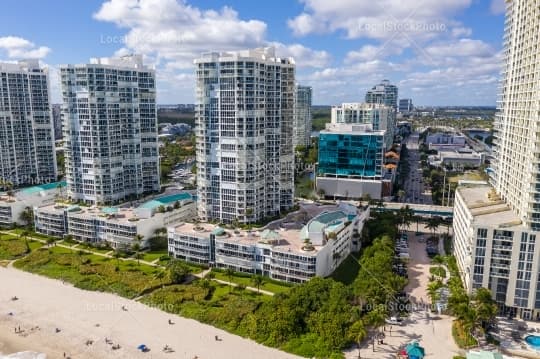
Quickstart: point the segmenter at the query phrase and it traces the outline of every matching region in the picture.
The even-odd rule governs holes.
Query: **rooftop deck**
[[[488,185],[472,185],[468,186],[458,187],[457,191],[459,192],[469,210],[474,218],[474,222],[488,225],[497,226],[500,228],[514,227],[521,226],[521,220],[510,208],[506,203],[496,196],[493,196],[493,188]]]

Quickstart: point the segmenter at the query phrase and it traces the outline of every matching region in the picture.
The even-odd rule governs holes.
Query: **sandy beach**
[[[63,358],[64,354],[74,359],[125,358],[178,358],[197,359],[261,358],[276,359],[297,357],[253,342],[193,320],[171,315],[157,309],[107,293],[84,291],[58,281],[10,268],[0,267],[0,353],[6,354],[26,350],[46,353],[48,359]],[[136,350],[139,344],[145,344],[150,350],[147,354]],[[122,347],[117,350],[112,350],[112,344],[105,343],[105,338]],[[175,352],[165,354],[162,350],[165,345],[170,346]],[[10,300],[14,296],[18,296],[18,300]],[[19,326],[21,333],[15,333]],[[173,325],[168,323],[169,319],[173,321]]]

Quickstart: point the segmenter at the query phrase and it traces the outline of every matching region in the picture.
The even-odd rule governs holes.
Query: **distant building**
[[[61,108],[61,104],[53,104],[51,107],[52,116],[53,120],[54,132],[54,136],[55,140],[57,140],[62,139],[63,134],[62,133],[62,129]]]
[[[159,191],[160,187],[159,160],[157,130],[155,71],[143,65],[142,57],[133,55],[119,58],[92,59],[89,64],[61,66],[61,75],[63,98],[63,128],[64,132],[66,175],[69,199],[95,204],[107,204],[116,203],[148,193]]]
[[[337,205],[323,206],[312,205],[308,213],[317,213],[305,225],[295,228],[266,229],[258,231],[250,230],[226,230],[216,225],[205,223],[187,223],[168,228],[169,252],[171,257],[201,264],[210,265],[220,268],[230,268],[236,271],[263,275],[276,280],[295,283],[302,283],[315,276],[327,277],[347,258],[351,251],[359,250],[359,239],[364,223],[369,216],[369,209],[362,210],[351,204],[341,203]]]
[[[399,102],[399,106],[398,110],[400,113],[407,114],[413,111],[414,108],[413,107],[412,99],[400,99]]]
[[[51,118],[48,70],[40,68],[37,60],[30,60],[17,63],[0,63],[0,179],[10,183],[15,186],[33,185],[43,183],[48,183],[56,181],[57,169],[54,142],[53,123]]]
[[[431,166],[451,168],[457,170],[462,170],[465,168],[477,168],[481,166],[484,162],[484,156],[481,154],[470,149],[460,149],[458,150],[444,150],[438,151],[437,155],[430,155],[428,159]]]
[[[464,135],[452,132],[436,132],[436,133],[427,134],[425,142],[428,145],[429,149],[440,150],[454,150],[461,149],[466,147],[466,138]]]
[[[191,131],[191,126],[187,124],[183,123],[180,123],[176,124],[167,124],[161,128],[160,133],[160,135],[169,135],[172,137],[177,136],[181,136],[185,135]]]
[[[136,235],[141,235],[143,239],[143,246],[145,241],[152,237],[157,229],[192,219],[196,216],[196,203],[193,197],[187,193],[181,193],[159,197],[146,202],[138,207],[107,207],[68,205],[57,203],[34,207],[34,222],[36,232],[62,238],[70,234],[74,240],[94,244],[105,243],[115,248],[130,247]]]
[[[235,52],[208,53],[195,60],[197,99],[196,116],[197,136],[197,189],[199,218],[209,221],[251,223],[277,215],[293,206],[294,188],[294,171],[293,132],[295,85],[295,65],[293,59],[276,57],[273,47]]]
[[[311,111],[312,101],[312,87],[297,85],[295,95],[294,123],[293,128],[293,145],[295,149],[298,145],[311,146],[312,115]]]
[[[66,182],[54,182],[20,189],[15,192],[13,196],[9,196],[6,194],[0,195],[0,227],[11,227],[16,224],[21,225],[27,224],[21,219],[22,212],[27,208],[32,208],[35,206],[41,206],[54,203],[55,199],[62,197],[65,192]]]
[[[344,103],[339,106],[333,106],[331,110],[331,123],[340,124],[340,123],[349,124],[370,124],[373,130],[377,131],[381,130],[386,131],[388,141],[386,145],[390,145],[394,135],[396,123],[395,110],[391,107],[382,104],[364,103]]]
[[[398,135],[404,136],[410,134],[412,131],[412,127],[410,122],[406,121],[398,121],[396,127],[396,131]]]
[[[389,80],[383,80],[382,82],[366,92],[365,101],[367,103],[372,103],[383,104],[392,108],[397,111],[398,107],[398,90],[397,86],[391,84]]]
[[[320,132],[319,141],[318,163],[316,183],[318,190],[322,190],[326,196],[333,196],[343,198],[359,198],[368,195],[375,199],[391,195],[392,184],[396,165],[385,167],[385,154],[392,144],[392,139],[386,130],[374,130],[371,124],[332,124],[327,125],[327,129]]]

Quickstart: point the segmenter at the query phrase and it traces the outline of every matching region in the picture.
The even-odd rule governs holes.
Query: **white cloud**
[[[491,46],[481,40],[465,39],[461,39],[457,41],[434,44],[428,46],[423,49],[429,56],[434,58],[445,57],[486,57],[493,56],[496,52]]]
[[[419,96],[425,103],[484,104],[494,103],[501,57],[497,49],[485,42],[473,38],[473,30],[456,20],[456,16],[473,4],[471,0],[419,0],[414,2],[399,0],[381,0],[377,1],[359,0],[300,0],[304,5],[304,11],[287,22],[296,37],[314,34],[338,34],[350,39],[362,39],[370,42],[347,53],[342,64],[320,69],[305,77],[314,87],[316,100],[341,102],[337,94],[342,93],[344,88],[348,90],[345,100],[362,99],[367,89],[387,77],[400,86],[400,96]],[[324,97],[317,93],[316,85],[331,87]],[[493,1],[492,11],[501,12],[498,8]]]
[[[112,22],[121,27],[128,29],[125,39],[125,47],[142,54],[157,53],[160,58],[178,62],[182,62],[186,65],[202,52],[211,51],[220,51],[260,46],[264,41],[267,26],[264,22],[257,20],[241,20],[233,9],[225,7],[218,11],[213,10],[203,11],[189,5],[182,1],[170,0],[109,0],[104,3],[94,15],[97,20]]]
[[[343,0],[339,1],[317,0],[301,0],[304,4],[304,11],[296,17],[288,21],[289,26],[297,37],[313,33],[344,31],[348,38],[358,38],[365,37],[375,39],[389,39],[399,37],[409,37],[416,41],[431,38],[443,32],[451,31],[455,27],[461,27],[461,25],[450,19],[453,15],[470,6],[472,0],[418,0],[413,3],[401,0],[381,0],[377,1],[365,0]]]
[[[17,59],[41,59],[47,56],[47,54],[51,51],[50,48],[43,46],[38,47],[30,41],[20,37],[14,36],[7,36],[5,37],[0,37],[0,50],[4,50],[7,54],[8,58]]]
[[[106,0],[94,15],[97,20],[111,22],[127,31],[120,41],[122,48],[116,51],[116,55],[124,55],[130,53],[139,53],[145,55],[145,62],[156,66],[159,74],[158,83],[161,93],[173,94],[176,88],[181,95],[194,86],[193,69],[193,60],[208,51],[229,51],[267,46],[276,46],[276,55],[280,57],[294,57],[298,68],[307,67],[321,68],[328,65],[332,59],[329,52],[311,49],[299,43],[290,44],[268,41],[267,36],[267,26],[265,22],[255,19],[242,19],[234,9],[227,7],[217,10],[203,10],[193,6],[182,0]],[[105,41],[118,38],[113,34],[108,35],[101,35]],[[187,97],[192,98],[193,89]]]
[[[401,54],[404,50],[402,44],[396,43],[387,42],[378,46],[372,45],[363,45],[360,49],[348,52],[344,60],[345,63],[348,64],[361,61],[370,61],[379,59],[383,59],[391,55],[397,55]]]
[[[491,0],[490,9],[493,14],[497,15],[504,14],[506,9],[505,0]]]
[[[329,53],[325,51],[319,51],[308,48],[300,44],[292,44],[288,45],[277,42],[273,42],[269,45],[276,47],[276,54],[281,57],[293,57],[298,68],[299,67],[310,67],[319,68],[323,67],[328,66],[331,60],[331,57]]]
[[[472,29],[465,27],[454,27],[453,29],[452,27],[451,33],[452,37],[457,38],[466,37],[470,37],[472,34]]]

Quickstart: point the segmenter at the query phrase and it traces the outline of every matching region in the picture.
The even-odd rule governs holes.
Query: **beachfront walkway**
[[[408,231],[410,259],[408,265],[409,282],[405,290],[410,296],[413,310],[403,326],[398,327],[393,326],[390,334],[390,326],[386,326],[384,344],[375,346],[375,352],[371,341],[365,341],[361,349],[361,358],[366,359],[395,359],[397,351],[413,340],[418,340],[426,352],[426,358],[439,358],[450,359],[456,355],[460,355],[461,351],[454,342],[451,332],[452,317],[444,315],[431,314],[430,302],[426,287],[429,282],[431,261],[426,253],[426,245],[418,241],[414,231]],[[351,349],[346,354],[347,359],[358,358],[358,349]]]

